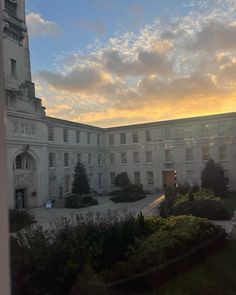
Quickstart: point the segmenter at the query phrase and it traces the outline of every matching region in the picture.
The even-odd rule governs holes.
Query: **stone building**
[[[40,99],[35,96],[35,88],[31,78],[30,60],[27,29],[25,21],[25,13],[24,0],[2,0],[4,7],[3,39],[4,49],[4,69],[7,110],[7,129],[8,171],[10,198],[9,203],[10,207],[35,207],[43,205],[45,200],[61,198],[70,192],[73,179],[74,167],[79,159],[85,164],[89,178],[90,188],[100,193],[114,190],[114,180],[116,173],[127,172],[132,182],[143,184],[145,189],[150,190],[161,189],[165,185],[173,185],[179,182],[200,183],[200,174],[207,160],[212,158],[223,166],[225,173],[225,177],[230,189],[236,190],[236,113],[230,113],[134,125],[110,128],[101,128],[63,120],[46,116],[45,109],[42,105]]]

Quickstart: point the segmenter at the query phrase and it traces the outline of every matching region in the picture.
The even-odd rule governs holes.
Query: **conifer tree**
[[[88,194],[90,191],[88,178],[85,166],[79,160],[77,164],[75,167],[74,180],[72,186],[72,193],[81,195],[82,194]]]
[[[210,159],[206,164],[201,174],[201,187],[203,188],[210,189],[213,191],[216,196],[223,197],[227,196],[228,192],[224,177],[224,171],[222,167],[218,164],[215,163],[214,160]]]

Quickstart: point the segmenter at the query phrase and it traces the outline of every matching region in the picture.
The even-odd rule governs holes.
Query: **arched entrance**
[[[27,152],[17,155],[13,164],[14,191],[14,195],[15,207],[17,209],[28,208],[37,206],[38,202],[37,191],[37,171],[36,162],[32,155]]]

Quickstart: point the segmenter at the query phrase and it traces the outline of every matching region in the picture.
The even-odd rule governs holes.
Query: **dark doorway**
[[[21,209],[25,208],[25,189],[17,189],[15,192],[15,205],[16,209]]]

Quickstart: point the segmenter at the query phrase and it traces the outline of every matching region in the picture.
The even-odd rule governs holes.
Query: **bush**
[[[177,191],[177,193],[183,195],[187,194],[190,190],[191,187],[189,183],[187,182],[182,183],[178,184]]]
[[[80,196],[73,194],[67,197],[66,196],[65,203],[65,207],[68,208],[73,208],[75,209],[82,208],[94,205],[98,205],[98,203],[97,199],[92,198],[94,197],[88,196],[80,197]]]
[[[30,226],[36,222],[36,221],[32,215],[28,212],[24,210],[10,209],[9,212],[9,216],[10,232],[17,232],[25,228]]]
[[[228,190],[225,182],[224,175],[224,171],[222,167],[218,164],[215,163],[214,160],[210,159],[206,164],[201,174],[201,182],[202,180],[201,186],[202,188],[211,189],[217,197],[224,197],[228,196]]]
[[[115,178],[115,185],[122,188],[126,187],[130,185],[130,181],[128,176],[126,172],[125,172],[118,174]]]
[[[170,215],[193,215],[193,216],[206,218],[212,220],[222,220],[229,219],[230,217],[222,202],[221,201],[213,200],[196,200],[193,202],[182,202],[178,203],[167,210],[168,211],[167,216]]]

